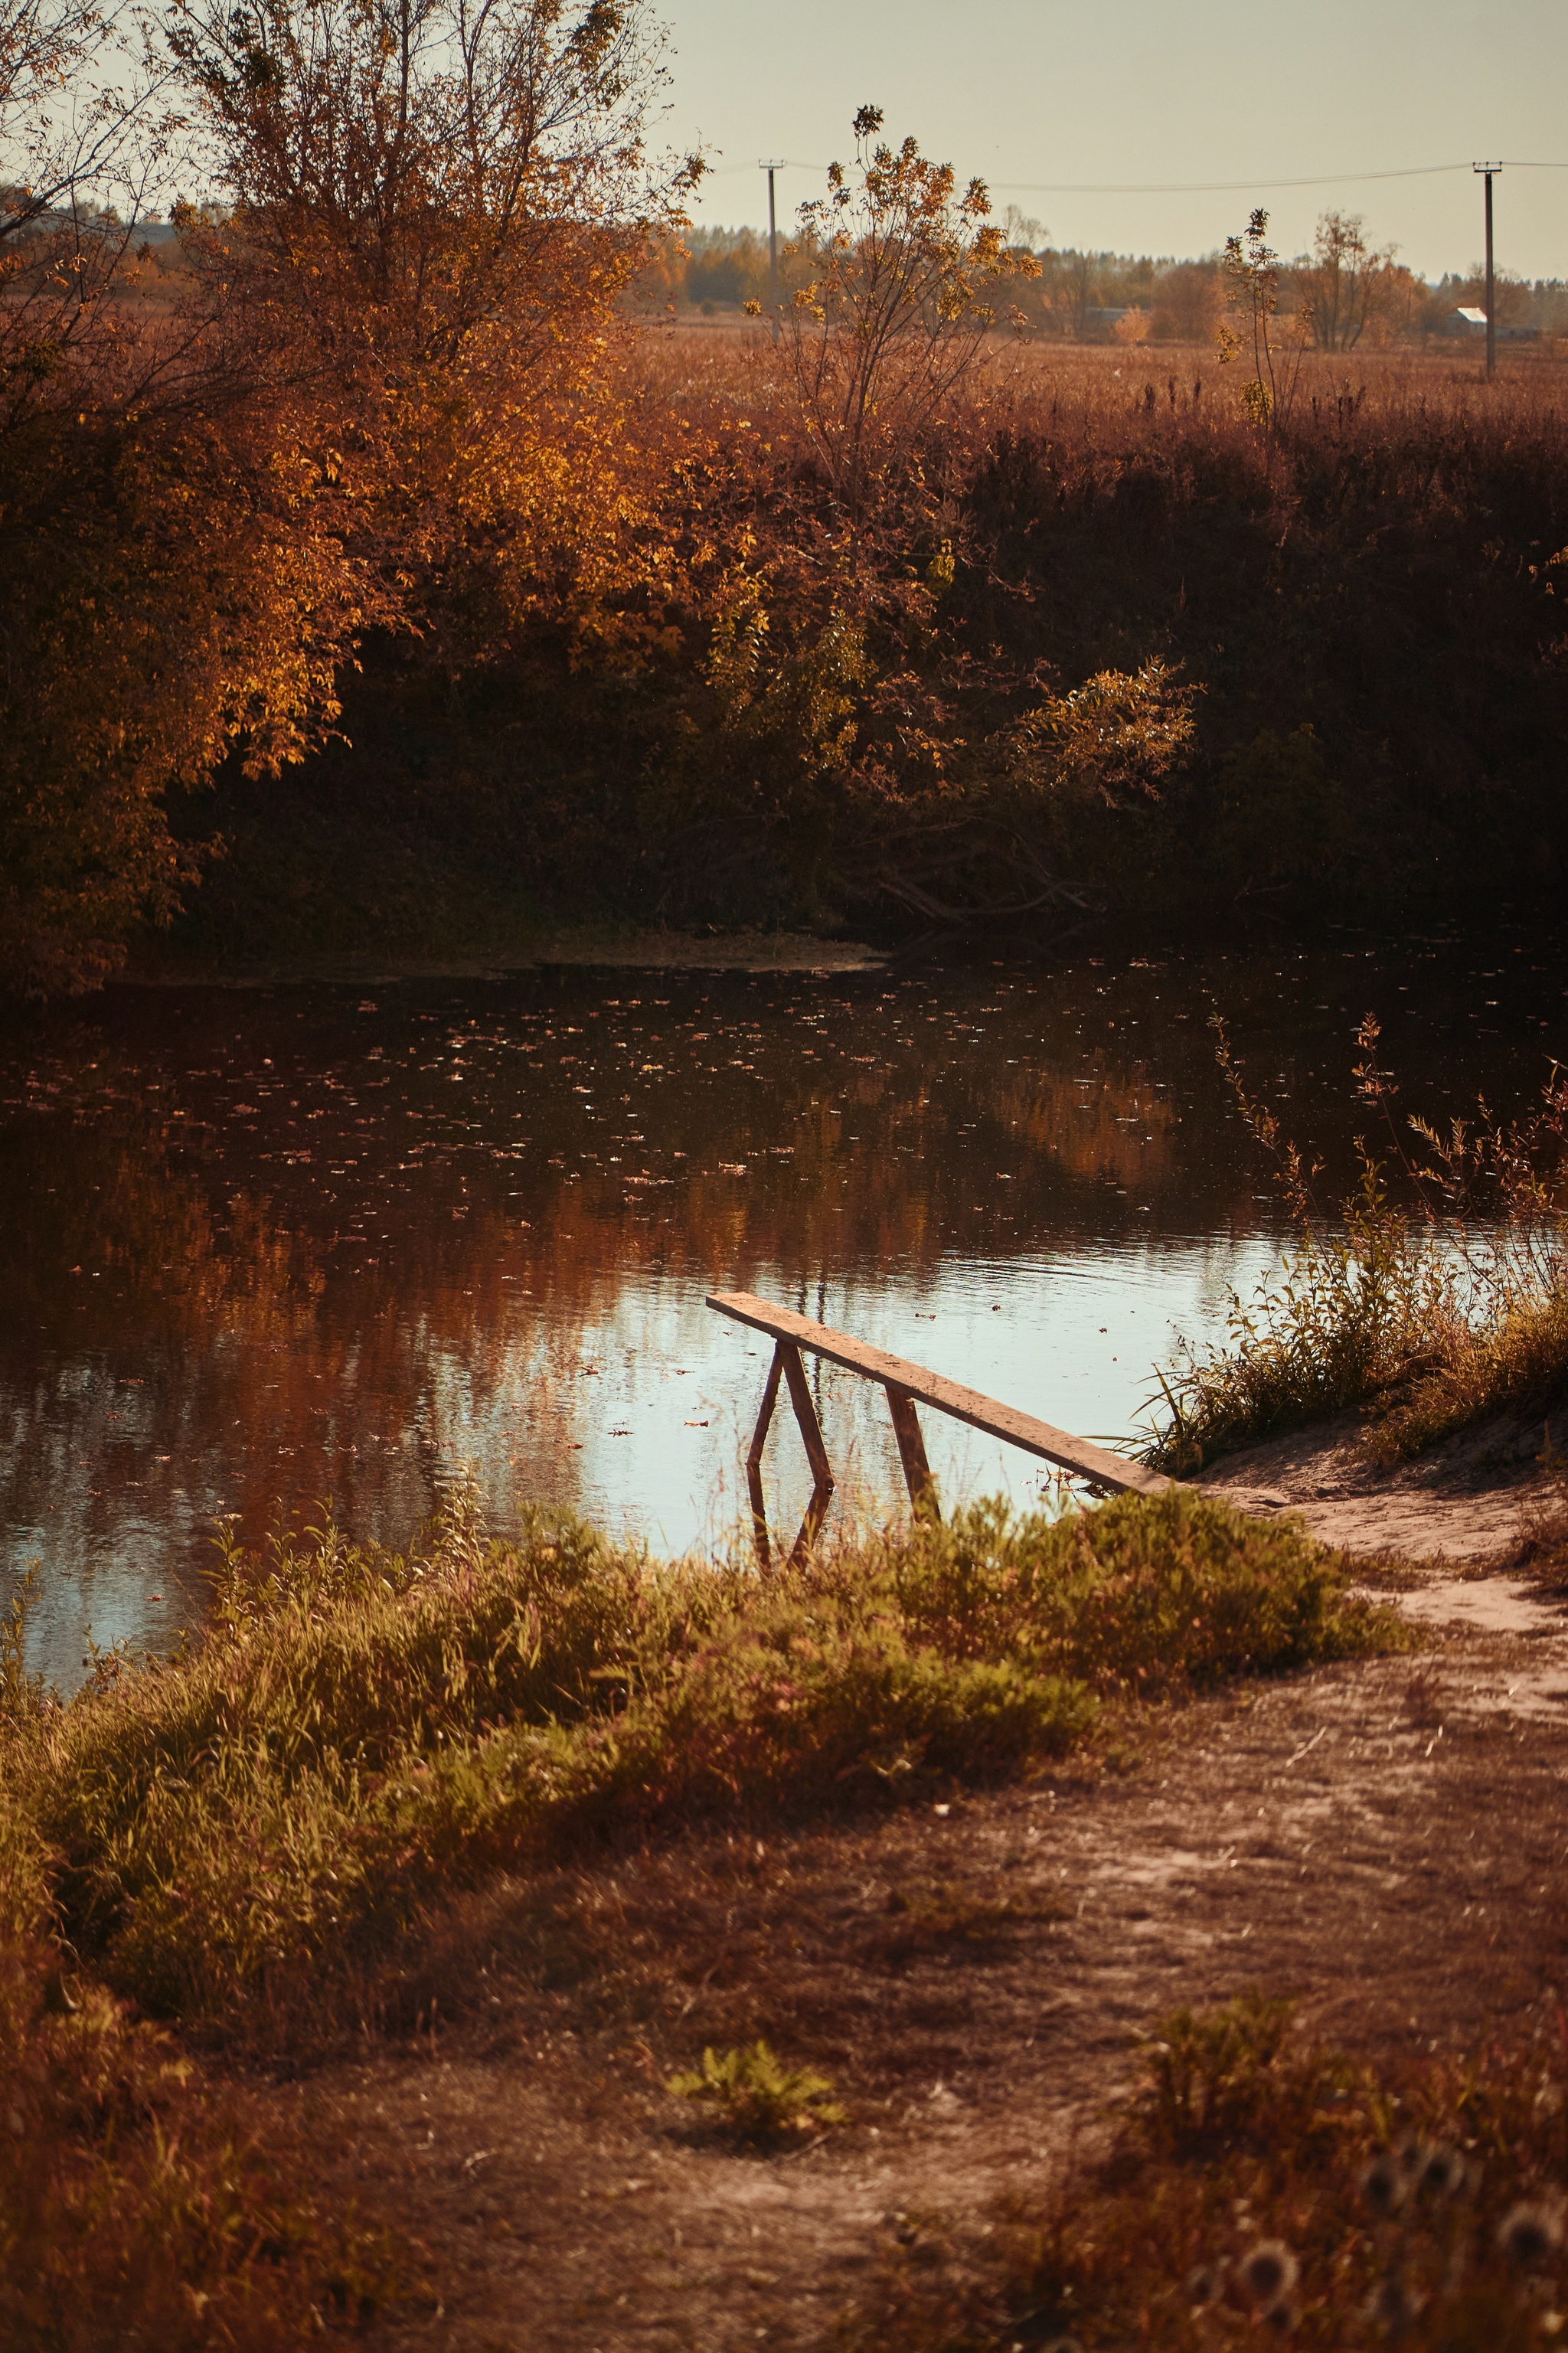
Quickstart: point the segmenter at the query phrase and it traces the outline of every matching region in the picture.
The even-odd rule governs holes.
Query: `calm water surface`
[[[822,977],[549,972],[488,981],[335,989],[128,991],[22,1026],[0,1056],[0,1577],[42,1564],[35,1660],[63,1683],[79,1674],[87,1638],[164,1645],[201,1615],[214,1517],[234,1512],[247,1537],[329,1495],[351,1529],[401,1543],[431,1505],[445,1470],[471,1461],[499,1525],[523,1496],[542,1496],[668,1549],[721,1539],[736,1524],[767,1345],[702,1307],[710,1286],[759,1291],[1085,1434],[1127,1439],[1179,1332],[1202,1335],[1270,1265],[1284,1236],[1278,1203],[1214,1070],[1208,1013],[1225,1011],[1250,1071],[1342,1171],[1349,1147],[1354,1022],[1375,1008],[1412,1109],[1520,1102],[1568,1048],[1568,972],[1537,947],[1482,953],[1426,941],[1396,950]],[[900,1493],[880,1392],[822,1367],[820,1408],[843,1487],[872,1509]],[[929,1414],[926,1441],[944,1494],[1037,1491],[1041,1467]],[[782,1412],[769,1451],[770,1501],[782,1527],[805,1499],[797,1436]]]

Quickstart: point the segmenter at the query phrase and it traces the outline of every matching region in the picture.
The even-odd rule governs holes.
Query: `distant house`
[[[1462,305],[1447,315],[1439,331],[1445,334],[1470,338],[1485,337],[1487,330],[1487,317],[1484,309]],[[1537,328],[1499,326],[1497,332],[1498,342],[1518,343],[1538,339],[1540,332]]]

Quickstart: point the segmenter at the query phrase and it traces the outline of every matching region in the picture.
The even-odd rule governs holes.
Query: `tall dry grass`
[[[1182,2353],[1279,2339],[1334,2353],[1399,2345],[1425,2353],[1542,2353],[1558,2339],[1568,2268],[1560,2188],[1568,2158],[1563,2039],[1477,2052],[1459,2061],[1374,2067],[1301,2036],[1289,2001],[1247,1994],[1214,2011],[1174,2010],[1152,2021],[1108,2147],[1064,2165],[1047,2190],[1010,2200],[978,2247],[955,2244],[940,2216],[915,2217],[901,2256],[840,2326],[845,2353],[941,2353],[1010,2343],[1066,2348],[1140,2344]]]
[[[1365,1416],[1369,1448],[1385,1462],[1415,1456],[1458,1433],[1504,1417],[1542,1418],[1542,1454],[1552,1454],[1551,1415],[1568,1402],[1568,1077],[1553,1067],[1533,1110],[1516,1121],[1452,1119],[1444,1129],[1397,1110],[1393,1075],[1376,1065],[1379,1026],[1370,1015],[1361,1025],[1355,1094],[1378,1125],[1357,1142],[1358,1186],[1341,1205],[1320,1203],[1308,1151],[1283,1134],[1277,1115],[1251,1095],[1219,1024],[1219,1053],[1250,1130],[1273,1165],[1299,1237],[1276,1276],[1248,1303],[1232,1293],[1226,1338],[1159,1376],[1163,1416],[1144,1459],[1187,1475],[1228,1451],[1356,1408]]]

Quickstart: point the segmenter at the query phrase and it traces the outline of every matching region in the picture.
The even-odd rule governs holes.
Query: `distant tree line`
[[[1075,342],[1204,345],[1214,342],[1226,307],[1222,251],[1191,260],[1052,247],[1041,224],[1009,206],[1001,222],[1008,246],[1037,262],[1039,275],[1012,290],[1007,322],[1030,338]],[[1298,318],[1308,346],[1331,353],[1417,345],[1446,333],[1455,311],[1484,303],[1484,273],[1479,264],[1429,284],[1398,261],[1395,248],[1372,243],[1363,216],[1331,209],[1319,221],[1311,251],[1285,262],[1280,270],[1280,313]],[[717,316],[771,302],[768,236],[749,227],[702,227],[670,234],[658,242],[627,298],[637,311]],[[1503,269],[1495,278],[1499,327],[1554,338],[1568,334],[1568,279],[1524,280]],[[788,227],[780,226],[780,276],[784,299],[806,259]]]

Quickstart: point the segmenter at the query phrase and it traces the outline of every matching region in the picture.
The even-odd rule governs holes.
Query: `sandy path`
[[[1466,1432],[1414,1461],[1384,1466],[1373,1459],[1363,1445],[1364,1425],[1360,1416],[1344,1416],[1330,1423],[1227,1455],[1198,1482],[1202,1488],[1258,1514],[1295,1511],[1321,1541],[1363,1554],[1385,1553],[1405,1558],[1477,1561],[1497,1557],[1518,1542],[1521,1513],[1548,1489],[1540,1461],[1548,1441],[1551,1419],[1497,1421]]]

